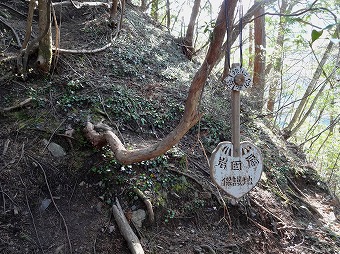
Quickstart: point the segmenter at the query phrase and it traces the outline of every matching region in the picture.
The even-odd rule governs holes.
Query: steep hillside
[[[312,166],[305,163],[304,154],[293,144],[286,143],[275,129],[251,110],[247,96],[242,95],[241,118],[241,139],[251,141],[262,150],[264,169],[260,182],[250,193],[234,204],[211,182],[207,158],[218,143],[230,139],[230,93],[212,76],[207,84],[200,107],[204,114],[202,119],[172,150],[154,160],[128,165],[118,163],[109,148],[96,149],[85,139],[83,131],[88,116],[95,122],[101,121],[111,127],[127,148],[143,147],[161,139],[176,126],[183,112],[185,99],[193,76],[199,67],[199,63],[189,62],[182,54],[180,46],[165,30],[133,6],[128,4],[125,15],[123,29],[110,48],[96,54],[60,54],[55,60],[52,74],[46,77],[31,71],[26,82],[14,73],[15,60],[7,59],[18,51],[11,30],[0,23],[0,31],[3,36],[1,48],[0,83],[0,252],[7,253],[131,253],[112,215],[112,205],[117,197],[131,225],[140,239],[145,253],[340,253],[339,201],[333,197]],[[105,7],[74,9],[70,6],[63,9],[61,32],[61,47],[67,49],[95,49],[111,41],[111,30],[107,23],[108,15]],[[5,1],[1,13],[22,39],[26,20],[18,12],[27,13],[27,4],[17,0],[10,4]],[[151,201],[155,218],[154,224],[145,218],[139,226],[135,214],[148,212],[146,206],[134,188],[141,190]],[[32,98],[24,106],[19,104],[28,98]]]

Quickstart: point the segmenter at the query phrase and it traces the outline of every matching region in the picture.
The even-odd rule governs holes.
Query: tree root
[[[142,199],[147,208],[149,219],[149,221],[152,225],[154,222],[154,214],[151,201],[150,200],[142,191],[137,188],[134,188],[134,192]]]
[[[126,218],[119,202],[117,198],[116,199],[116,205],[112,205],[112,211],[121,233],[128,244],[128,246],[132,254],[144,254],[144,251],[140,242],[138,238],[133,231],[128,222]]]
[[[258,203],[255,199],[250,199],[250,201],[258,207],[265,211],[265,212],[269,214],[273,217],[279,222],[284,223],[284,222],[281,218],[270,211],[262,205]]]
[[[207,245],[202,245],[200,246],[202,249],[206,249],[207,250],[209,254],[216,254],[216,253],[211,246]]]

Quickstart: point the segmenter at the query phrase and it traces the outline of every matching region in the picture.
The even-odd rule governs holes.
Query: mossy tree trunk
[[[52,60],[52,44],[51,21],[51,1],[47,0],[39,0],[38,2],[39,18],[39,34],[41,35],[45,33],[45,34],[39,42],[39,47],[37,61],[36,60],[37,68],[39,69],[45,73],[47,73],[50,71]]]
[[[158,13],[159,5],[159,0],[152,0],[151,7],[151,14],[150,12],[151,17],[153,17],[157,22],[158,20],[158,15],[159,17]]]

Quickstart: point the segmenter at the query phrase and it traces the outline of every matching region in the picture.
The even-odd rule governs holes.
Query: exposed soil
[[[33,99],[30,103],[15,110],[0,113],[0,253],[130,253],[112,215],[111,206],[117,196],[129,220],[133,211],[146,208],[142,200],[133,193],[133,187],[138,187],[150,197],[154,207],[155,222],[152,226],[146,219],[140,229],[130,221],[146,253],[340,253],[339,203],[311,166],[305,163],[304,156],[299,149],[288,145],[261,120],[252,121],[252,112],[247,111],[247,99],[243,97],[242,138],[254,142],[263,152],[264,172],[258,185],[235,205],[211,183],[209,169],[201,144],[197,139],[198,126],[192,129],[173,150],[153,161],[124,166],[115,161],[108,148],[97,150],[88,143],[83,134],[84,123],[89,115],[95,123],[102,120],[112,128],[128,148],[141,147],[161,139],[179,122],[190,80],[200,65],[189,61],[182,55],[180,45],[160,26],[132,5],[128,4],[124,19],[123,29],[110,48],[95,54],[61,54],[55,61],[51,75],[45,76],[30,70],[26,81],[15,74],[15,60],[7,59],[19,52],[13,32],[1,22],[0,109],[16,105],[29,97]],[[103,7],[88,7],[77,10],[71,7],[63,7],[61,22],[61,47],[67,49],[94,49],[109,43],[112,31],[108,24],[108,11]],[[202,102],[202,109],[206,114],[200,124],[201,139],[208,157],[219,141],[230,140],[230,125],[228,121],[229,97],[211,77]],[[26,13],[28,5],[25,1],[1,1],[0,17],[13,27],[21,40],[24,36],[26,19],[21,13]],[[44,139],[62,146],[67,155],[54,157],[44,143]],[[219,204],[221,194],[227,206]],[[66,136],[68,130],[74,130],[71,138]],[[34,55],[29,63],[34,64]]]

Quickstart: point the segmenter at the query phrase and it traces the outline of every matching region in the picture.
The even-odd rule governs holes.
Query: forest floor
[[[164,155],[154,160],[124,166],[115,160],[109,148],[96,149],[85,139],[83,131],[88,116],[95,122],[105,121],[129,148],[142,147],[161,139],[176,126],[181,116],[191,79],[199,67],[198,63],[190,62],[183,56],[178,42],[162,27],[132,5],[127,5],[123,28],[111,47],[96,54],[61,54],[56,58],[50,75],[44,76],[30,69],[26,80],[16,73],[16,61],[13,57],[19,50],[15,37],[7,25],[13,28],[22,42],[24,37],[28,4],[24,1],[1,1],[0,17],[8,24],[0,23],[0,213],[0,253],[130,253],[112,214],[112,205],[117,197],[132,227],[138,236],[146,253],[340,253],[340,208],[338,199],[331,194],[312,166],[306,163],[304,155],[296,146],[281,139],[280,133],[249,109],[246,96],[242,97],[242,139],[252,141],[262,150],[264,171],[258,185],[248,194],[233,205],[228,198],[215,187],[211,180],[205,153],[209,156],[219,142],[230,139],[229,94],[212,77],[207,86],[200,106],[204,116],[199,125],[193,128],[178,145]],[[56,10],[61,32],[61,49],[95,49],[110,42],[112,31],[107,22],[108,13],[104,6],[77,9],[71,6]],[[145,203],[134,192],[136,186],[151,199],[156,220],[152,225],[146,217],[141,226],[136,220],[136,213],[146,211]],[[29,98],[30,102],[21,107],[9,109]],[[33,38],[37,35],[37,16],[35,16]]]

